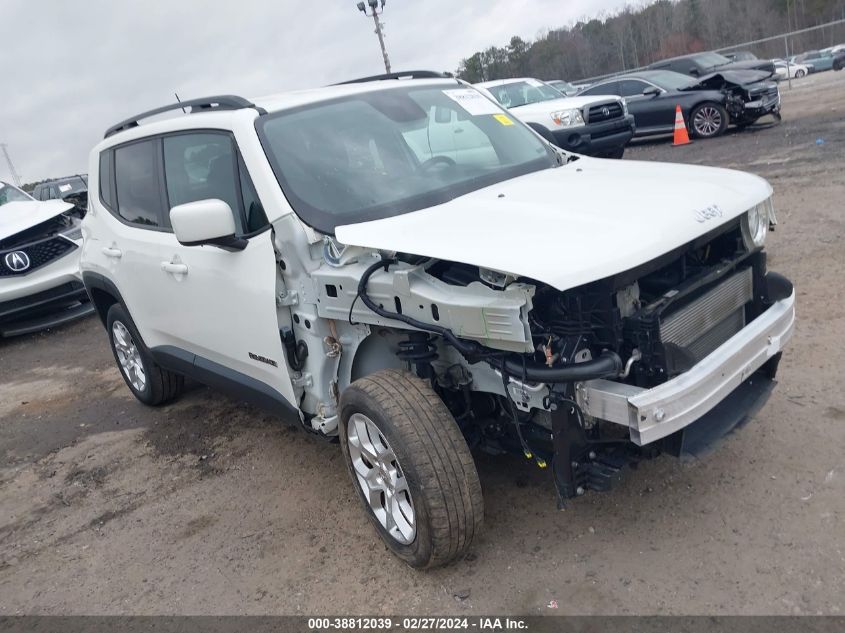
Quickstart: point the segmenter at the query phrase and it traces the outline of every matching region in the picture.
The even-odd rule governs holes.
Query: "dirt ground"
[[[173,406],[150,410],[135,401],[121,380],[96,317],[57,330],[0,343],[0,614],[374,614],[378,613],[461,614],[835,614],[845,612],[845,301],[845,211],[845,72],[827,72],[784,87],[784,121],[675,149],[665,140],[636,143],[626,159],[691,162],[747,170],[765,176],[774,186],[780,227],[769,237],[770,266],[796,282],[800,324],[781,365],[780,384],[762,412],[711,455],[686,465],[667,457],[644,463],[609,494],[590,493],[558,513],[550,474],[518,459],[478,457],[486,503],[486,528],[469,558],[447,568],[423,573],[407,568],[385,550],[359,507],[336,445],[321,442],[258,411],[196,386]]]

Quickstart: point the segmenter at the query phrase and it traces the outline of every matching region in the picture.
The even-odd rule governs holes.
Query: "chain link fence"
[[[761,59],[788,59],[793,56],[809,51],[822,49],[845,43],[845,19],[840,19],[816,26],[779,34],[765,38],[736,44],[713,50],[722,54],[740,52],[749,52]],[[574,81],[576,85],[590,84],[600,80],[646,69],[648,67],[637,67]]]

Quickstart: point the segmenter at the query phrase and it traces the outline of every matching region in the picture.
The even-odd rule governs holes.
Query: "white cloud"
[[[0,59],[0,142],[6,143],[24,182],[85,171],[88,152],[108,126],[135,113],[174,101],[174,91],[184,99],[211,94],[233,93],[249,96],[325,84],[384,71],[372,23],[355,9],[356,0],[182,0],[171,2],[148,0],[88,0],[79,3],[62,0],[5,0],[3,14],[3,55]],[[619,0],[388,0],[383,19],[386,25],[387,45],[394,69],[455,70],[461,59],[491,45],[504,45],[513,34],[531,40],[539,33],[625,4]],[[10,179],[4,160],[0,159],[0,178]]]

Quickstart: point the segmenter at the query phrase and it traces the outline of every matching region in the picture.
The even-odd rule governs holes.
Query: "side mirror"
[[[661,94],[661,90],[655,86],[649,86],[643,90],[643,96],[656,96]]]
[[[180,244],[187,246],[212,245],[231,251],[243,250],[248,244],[247,240],[235,236],[236,228],[232,210],[226,202],[218,199],[207,199],[175,206],[170,211],[171,224],[175,235]]]

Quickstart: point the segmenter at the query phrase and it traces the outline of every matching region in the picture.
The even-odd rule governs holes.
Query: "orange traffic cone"
[[[680,105],[676,105],[676,110],[674,130],[674,137],[673,146],[677,146],[689,144],[691,143],[683,117]]]

